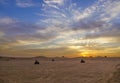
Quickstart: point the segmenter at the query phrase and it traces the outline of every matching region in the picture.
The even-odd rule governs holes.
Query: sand
[[[112,76],[108,81],[108,83],[120,83],[120,64],[119,64],[117,65],[116,66],[116,70],[113,74]]]
[[[86,59],[86,63],[80,63],[79,59],[61,60],[55,60],[54,62],[47,60],[41,60],[39,65],[34,65],[34,59],[24,60],[19,60],[13,59],[15,60],[0,60],[0,83],[120,83],[120,59],[101,59]]]

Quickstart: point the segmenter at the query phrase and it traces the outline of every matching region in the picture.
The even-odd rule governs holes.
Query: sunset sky
[[[0,56],[16,56],[23,57],[40,56],[59,57],[63,56],[70,57],[78,57],[83,56],[87,57],[92,56],[109,56],[120,57],[120,0],[0,0]]]

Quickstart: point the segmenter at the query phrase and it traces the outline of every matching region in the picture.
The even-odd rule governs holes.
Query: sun
[[[82,52],[81,55],[83,57],[89,57],[90,53],[88,52]]]

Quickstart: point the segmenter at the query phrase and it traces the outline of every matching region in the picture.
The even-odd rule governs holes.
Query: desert
[[[71,58],[69,59],[55,58],[55,61],[51,61],[51,58],[47,58],[45,59],[41,58],[37,58],[23,59],[14,58],[12,59],[0,59],[0,83],[120,83],[120,58],[85,58],[83,59],[87,62],[83,63],[79,63],[81,58]],[[41,63],[36,65],[35,66],[34,62],[36,59]]]

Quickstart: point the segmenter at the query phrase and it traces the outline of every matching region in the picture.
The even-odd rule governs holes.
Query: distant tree
[[[107,56],[103,56],[106,58],[107,58]]]

